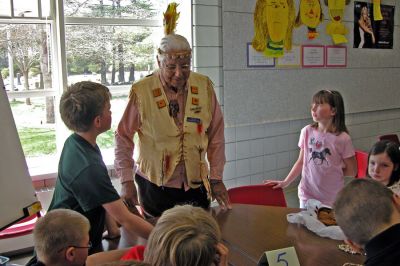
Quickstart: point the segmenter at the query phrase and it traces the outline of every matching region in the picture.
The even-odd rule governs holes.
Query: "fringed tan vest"
[[[151,182],[161,186],[169,181],[178,163],[184,159],[186,169],[188,185],[192,188],[198,188],[203,182],[208,190],[209,186],[207,178],[209,172],[208,165],[205,159],[205,153],[207,152],[208,140],[207,130],[210,124],[212,118],[211,111],[211,98],[212,92],[208,88],[209,79],[205,76],[191,72],[188,82],[188,93],[185,108],[185,114],[183,124],[183,132],[181,133],[173,118],[169,115],[168,102],[161,83],[157,74],[154,74],[139,81],[132,86],[131,93],[136,94],[138,107],[141,118],[141,127],[138,132],[140,154],[137,162],[139,166],[140,171],[146,175]]]

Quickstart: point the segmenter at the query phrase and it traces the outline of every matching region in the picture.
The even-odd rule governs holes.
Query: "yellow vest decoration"
[[[291,50],[292,40],[292,32],[294,24],[295,12],[293,0],[282,0],[278,1],[274,0],[257,0],[254,13],[254,35],[252,45],[255,50],[260,52],[264,52],[264,55],[268,57],[281,57],[284,53],[283,49]]]
[[[300,2],[298,14],[296,18],[295,25],[297,27],[301,26],[303,24],[307,26],[308,30],[307,38],[311,40],[316,38],[319,34],[316,30],[317,26],[319,25],[323,18],[322,10],[321,5],[319,0],[300,0]]]
[[[329,36],[330,34],[335,45],[345,43],[349,42],[345,36],[348,32],[347,28],[345,26],[342,22],[344,13],[345,3],[346,5],[345,0],[328,0],[328,5],[329,13],[331,20],[328,24],[326,28],[326,31]]]
[[[168,108],[168,101],[159,79],[158,74],[154,74],[133,84],[131,90],[130,97],[136,97],[140,115],[142,119],[140,128],[138,131],[140,153],[137,161],[140,171],[146,175],[152,183],[161,186],[169,181],[178,163],[184,159],[188,184],[192,188],[198,188],[203,182],[207,189],[209,184],[207,177],[209,173],[208,165],[205,158],[208,145],[208,135],[207,130],[210,124],[212,118],[211,109],[211,101],[212,91],[209,90],[208,82],[212,82],[207,77],[197,73],[191,72],[188,82],[188,91],[187,100],[185,106],[185,115],[183,125],[183,132],[180,131],[173,118],[169,115]]]

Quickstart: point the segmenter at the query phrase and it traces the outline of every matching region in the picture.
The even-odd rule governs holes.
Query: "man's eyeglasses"
[[[58,253],[65,249],[69,247],[80,248],[85,248],[89,249],[92,248],[92,244],[89,240],[89,242],[87,246],[80,246],[70,245],[63,248],[59,250],[58,249]]]

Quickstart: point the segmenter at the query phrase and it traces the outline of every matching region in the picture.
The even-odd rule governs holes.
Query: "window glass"
[[[68,85],[83,80],[90,80],[107,85],[112,93],[111,107],[113,115],[112,129],[100,135],[97,143],[102,148],[103,156],[107,164],[113,164],[114,131],[121,117],[126,105],[129,91],[132,83],[150,73],[157,67],[155,60],[156,49],[163,34],[162,23],[162,14],[170,0],[64,0],[64,16],[75,17],[71,22],[81,25],[69,24],[66,18],[65,31]],[[41,18],[50,16],[50,0],[35,0],[0,0],[0,70],[4,79],[5,86],[31,175],[55,172],[58,160],[56,144],[56,134],[58,142],[71,132],[60,130],[62,121],[55,121],[55,98],[61,95],[53,87],[53,83],[59,85],[53,79],[52,73],[56,73],[58,67],[53,60],[51,19],[48,24],[19,24],[21,17],[34,18],[39,16],[38,8],[41,7]],[[178,0],[180,16],[176,32],[191,40],[191,1]],[[95,17],[113,18],[105,21],[119,26],[102,25],[99,21],[90,19]],[[1,21],[3,17],[11,17],[11,2],[12,4],[15,19]],[[151,20],[150,24],[145,20]],[[134,21],[129,19],[139,19]]]
[[[38,24],[0,24],[0,70],[2,74],[16,125],[26,158],[52,154],[56,154],[55,133],[54,92],[51,92],[52,88],[52,66],[51,55],[47,52],[51,50],[50,35],[50,25]]]
[[[0,0],[0,16],[7,16],[7,17],[11,16],[11,13],[10,0]]]
[[[27,98],[11,98],[10,103],[22,146],[26,157],[34,157],[42,155],[56,154],[55,131],[54,123],[46,123],[46,107],[48,103],[46,102],[48,97],[33,97],[29,99],[30,103],[28,106],[26,103]],[[9,97],[13,95],[10,93]]]
[[[144,0],[100,0],[64,0],[64,8],[65,16],[80,17],[98,17],[121,18],[146,19],[153,18],[158,12],[153,8],[152,1]]]
[[[30,0],[31,1],[23,0],[13,0],[14,16],[17,17],[38,17],[38,3],[39,2]]]
[[[113,116],[112,130],[99,136],[99,146],[102,148],[112,148],[114,144],[113,132],[116,128],[126,104],[129,91],[132,83],[137,80],[152,72],[155,67],[155,54],[154,35],[157,30],[156,28],[133,26],[116,26],[82,25],[66,25],[66,41],[68,84],[75,83],[79,81],[87,80],[101,83],[108,86],[113,97],[111,104]]]
[[[41,7],[42,17],[50,17],[50,0],[41,0]]]

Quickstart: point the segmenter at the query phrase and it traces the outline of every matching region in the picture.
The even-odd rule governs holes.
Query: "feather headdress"
[[[176,3],[170,3],[167,8],[167,9],[163,14],[164,18],[163,22],[164,30],[165,35],[168,35],[174,33],[176,28],[178,18],[179,18],[180,13],[177,12],[177,8],[178,4]]]
[[[178,58],[184,58],[191,57],[191,51],[190,46],[187,40],[182,35],[175,34],[175,30],[177,25],[177,21],[180,14],[177,10],[178,3],[170,3],[167,8],[165,12],[163,13],[164,17],[163,21],[164,29],[165,36],[162,38],[160,48],[158,49],[158,53],[163,56],[166,56],[173,59]]]

